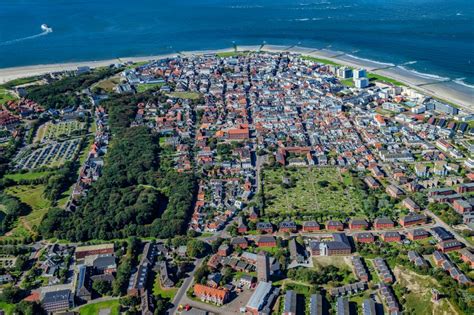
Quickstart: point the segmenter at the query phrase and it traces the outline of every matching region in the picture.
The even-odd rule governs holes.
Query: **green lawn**
[[[14,100],[18,98],[15,96],[10,92],[6,89],[2,87],[0,87],[0,105],[1,105],[11,100]]]
[[[83,305],[79,310],[80,315],[95,315],[99,314],[100,310],[105,309],[109,309],[111,310],[110,314],[112,315],[116,315],[120,314],[120,306],[118,298],[113,300],[107,301]]]
[[[85,129],[86,125],[87,124],[75,120],[62,122],[56,124],[48,123],[42,125],[38,130],[37,138],[39,141],[48,140],[67,139],[74,135],[76,135],[80,132]]]
[[[13,314],[13,310],[15,305],[13,304],[8,303],[0,301],[0,309],[4,311],[6,315],[10,315]]]
[[[394,79],[393,79],[383,76],[373,73],[368,73],[367,76],[368,77],[370,81],[379,81],[383,82],[390,83],[397,86],[406,86],[405,84]]]
[[[216,56],[223,58],[230,57],[240,56],[245,55],[245,52],[227,51],[229,52],[222,52],[216,53]]]
[[[138,84],[136,88],[137,88],[137,92],[140,93],[144,92],[148,90],[158,88],[163,86],[165,84],[163,83],[150,83],[146,84]]]
[[[350,79],[346,79],[340,80],[343,85],[350,87],[354,87],[354,82],[352,78],[348,78]]]
[[[5,177],[6,178],[10,179],[17,182],[21,180],[32,180],[36,179],[41,178],[48,175],[51,172],[47,171],[31,171],[33,172],[20,173],[6,174]]]
[[[30,231],[35,226],[39,225],[43,217],[48,211],[51,206],[51,202],[44,198],[43,193],[46,185],[41,184],[39,185],[19,185],[10,187],[5,190],[6,193],[17,197],[23,202],[29,205],[33,209],[30,213],[25,216],[20,217],[19,222],[21,223],[13,230],[20,229],[19,231],[12,231],[16,233],[21,232],[22,228]]]
[[[287,169],[283,168],[267,169],[263,170],[265,203],[265,214],[276,213],[290,217],[302,214],[307,215],[315,214],[330,215],[334,217],[360,213],[363,207],[361,192],[352,185],[352,179],[349,173],[340,173],[339,169],[334,167],[326,168],[293,168]],[[290,187],[286,187],[283,183],[283,178],[290,180]]]
[[[166,298],[170,300],[172,300],[176,294],[178,290],[178,288],[174,288],[166,289],[161,287],[159,273],[157,273],[155,279],[153,287],[153,295],[156,296],[160,295],[161,297]]]
[[[308,56],[302,56],[302,59],[307,60],[314,62],[319,63],[330,65],[338,66],[342,66],[342,65],[327,59],[319,58]]]
[[[197,92],[172,92],[168,94],[168,96],[173,97],[185,99],[189,99],[194,100],[199,99],[201,96],[201,94]]]

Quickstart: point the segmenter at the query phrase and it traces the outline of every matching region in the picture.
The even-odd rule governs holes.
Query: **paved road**
[[[172,302],[174,306],[170,309],[167,312],[168,315],[176,314],[177,309],[180,304],[183,304],[182,299],[183,301],[183,297],[186,297],[186,293],[193,282],[194,275],[196,270],[201,266],[203,259],[197,259],[194,264],[194,269],[190,272],[188,276],[183,282],[183,283],[177,292]]]
[[[451,232],[458,241],[462,243],[466,246],[470,246],[470,245],[465,239],[450,226],[447,224],[432,212],[427,209],[424,212],[433,218],[437,224],[437,225],[441,226],[447,230],[447,231]]]

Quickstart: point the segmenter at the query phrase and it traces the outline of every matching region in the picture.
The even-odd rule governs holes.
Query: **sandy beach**
[[[474,89],[449,81],[443,81],[438,78],[419,74],[399,66],[387,63],[383,63],[359,58],[343,52],[333,51],[323,48],[314,48],[294,46],[285,46],[265,45],[263,46],[238,46],[237,51],[247,51],[290,52],[329,60],[339,64],[357,68],[365,68],[369,71],[375,73],[397,80],[421,92],[447,101],[456,104],[462,109],[467,112],[474,113]],[[130,62],[138,62],[173,57],[180,55],[185,56],[225,52],[231,52],[235,48],[224,48],[226,49],[179,52],[179,53],[150,56],[134,57],[122,57],[114,59],[104,60],[51,64],[6,68],[0,69],[0,84],[14,79],[59,71],[74,70],[81,66],[88,66],[92,68],[106,66],[117,63]]]

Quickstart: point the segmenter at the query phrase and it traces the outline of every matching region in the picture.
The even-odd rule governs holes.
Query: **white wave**
[[[309,18],[301,18],[299,19],[295,19],[295,21],[309,21]]]
[[[391,66],[395,66],[395,65],[391,63],[387,63],[373,60],[359,57],[349,54],[345,54],[349,57],[363,61],[374,63],[382,65]]]
[[[474,89],[474,85],[473,84],[469,84],[463,81],[466,78],[458,78],[452,81],[455,83],[469,88]]]
[[[431,79],[439,81],[447,81],[451,79],[448,77],[444,77],[432,74],[421,72],[411,69],[409,69],[403,66],[397,66],[400,68],[406,71],[408,71],[420,77],[427,79]]]
[[[235,6],[230,6],[227,8],[236,9],[250,9],[259,8],[263,8],[263,6],[259,5],[233,5]]]
[[[21,38],[19,38],[2,42],[1,41],[0,46],[4,46],[9,45],[20,42],[33,39],[47,35],[53,32],[51,28],[49,28],[38,34]]]
[[[462,13],[458,12],[457,14],[456,12],[456,16],[462,16]]]
[[[411,65],[417,63],[417,61],[409,61],[402,64],[403,65]]]

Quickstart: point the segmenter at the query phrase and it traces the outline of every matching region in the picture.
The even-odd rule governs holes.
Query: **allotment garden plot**
[[[57,123],[53,123],[49,122],[41,126],[38,131],[36,140],[40,142],[51,140],[62,140],[70,138],[70,137],[79,135],[86,127],[85,123],[74,120],[64,121]]]
[[[339,213],[356,214],[361,212],[363,208],[363,204],[361,192],[357,188],[352,185],[352,178],[349,172],[343,172],[338,168],[332,167],[314,168],[287,168],[265,169],[263,173],[264,182],[265,206],[265,212],[268,213],[274,212],[279,213]]]

